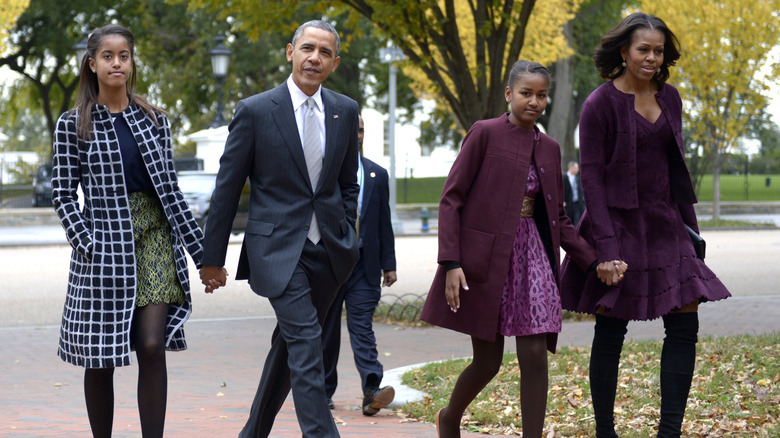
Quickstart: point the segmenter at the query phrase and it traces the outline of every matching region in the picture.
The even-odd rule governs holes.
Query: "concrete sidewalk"
[[[166,437],[235,437],[246,420],[275,322],[271,317],[190,320],[186,326],[190,350],[168,354],[169,389]],[[82,391],[83,370],[60,361],[56,356],[58,327],[0,328],[0,342],[3,352],[0,356],[0,373],[2,377],[0,435],[7,438],[88,436],[89,431]],[[418,363],[471,355],[469,337],[441,328],[406,328],[377,323],[376,329],[381,359],[387,371],[384,384],[398,385],[399,368]],[[363,416],[359,409],[361,390],[349,349],[345,348],[339,363],[340,383],[334,399],[337,408],[333,413],[343,437],[436,437],[433,424],[408,421],[387,408],[372,418]],[[780,295],[748,298],[733,298],[720,302],[703,304],[700,311],[701,337],[778,332],[780,327],[777,311],[780,307]],[[116,370],[115,437],[137,437],[140,433],[135,393],[137,368],[133,366]],[[592,322],[564,323],[559,345],[580,346],[590,345]],[[276,420],[272,437],[300,437],[300,432],[290,397]],[[661,321],[629,324],[629,338],[636,340],[662,339]],[[463,433],[463,437],[485,436],[477,433]],[[398,403],[404,402],[404,391],[399,391]],[[343,343],[348,345],[345,328]],[[507,342],[508,352],[514,343]]]

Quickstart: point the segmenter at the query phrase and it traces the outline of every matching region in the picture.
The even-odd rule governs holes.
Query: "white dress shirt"
[[[358,165],[357,178],[360,189],[359,188],[358,205],[358,210],[357,214],[360,215],[362,209],[362,205],[364,188],[364,169],[360,153],[358,155]]]
[[[325,118],[324,107],[321,95],[321,85],[313,96],[307,96],[294,82],[291,75],[287,81],[287,85],[290,92],[293,107],[299,135],[302,147],[304,142],[304,124],[306,107],[305,103],[309,97],[313,98],[316,104],[315,115],[318,121],[323,155],[325,150]]]
[[[572,200],[573,202],[577,202],[579,200],[577,182],[576,175],[567,172],[567,175],[569,179],[570,185],[572,189]]]

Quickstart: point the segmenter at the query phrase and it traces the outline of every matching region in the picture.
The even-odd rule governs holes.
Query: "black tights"
[[[165,303],[147,305],[136,309],[131,328],[131,338],[137,354],[139,372],[138,381],[138,402],[142,436],[146,438],[163,437],[167,395],[167,374],[165,356],[165,341],[164,337],[168,307]],[[85,396],[88,415],[94,438],[111,437],[114,406],[114,395],[113,382],[114,368],[89,368],[85,370],[84,383]]]
[[[589,366],[589,378],[596,428],[596,438],[617,438],[614,428],[614,419],[613,415],[618,376],[619,361],[625,336],[627,329],[628,321],[597,314]]]
[[[440,428],[439,433],[442,438],[460,437],[460,420],[467,407],[498,372],[502,361],[504,345],[504,337],[498,334],[495,341],[491,342],[472,337],[473,355],[472,363],[464,369],[457,381],[450,398],[448,406],[440,414],[439,422]],[[545,334],[529,336],[516,337],[517,354],[521,377],[521,408],[523,437],[528,438],[542,437],[547,400],[548,384],[547,347]]]
[[[658,438],[676,438],[681,436],[681,428],[694,369],[698,328],[698,312],[670,313],[663,316],[665,335],[662,352],[660,377],[661,389],[661,415],[658,434]],[[597,314],[590,363],[590,383],[596,427],[596,438],[616,438],[613,413],[618,376],[619,359],[627,327],[628,321]]]

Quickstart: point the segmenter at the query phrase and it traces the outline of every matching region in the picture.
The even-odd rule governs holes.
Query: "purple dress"
[[[504,286],[499,318],[499,333],[504,336],[524,336],[545,333],[557,333],[561,331],[561,304],[558,288],[538,230],[533,217],[520,219],[517,225],[510,263]],[[531,164],[529,170],[525,196],[535,198],[539,191],[539,179],[535,166]]]
[[[697,259],[678,207],[671,199],[669,165],[669,155],[677,148],[672,128],[663,114],[653,124],[635,111],[631,111],[637,126],[636,163],[660,163],[639,167],[637,174],[638,209],[610,208],[609,212],[621,249],[622,258],[630,266],[623,279],[616,287],[607,287],[597,279],[595,273],[588,273],[582,279],[576,269],[568,268],[563,271],[562,288],[567,293],[576,290],[580,291],[575,301],[563,301],[565,309],[593,314],[601,306],[607,310],[607,316],[631,320],[649,320],[657,318],[693,302],[714,301],[730,296],[728,290],[703,261]],[[592,244],[591,219],[586,211],[579,228],[580,233]]]

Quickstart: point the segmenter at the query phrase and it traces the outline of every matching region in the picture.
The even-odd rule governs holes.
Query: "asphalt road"
[[[44,246],[20,246],[0,247],[0,327],[26,327],[59,325],[67,282],[70,247],[64,244]],[[727,286],[735,297],[768,296],[780,294],[776,274],[780,252],[780,230],[738,230],[732,231],[706,230],[702,233],[707,242],[707,263]],[[203,292],[194,265],[190,264],[194,306],[193,320],[202,319],[248,317],[273,315],[267,300],[252,293],[245,281],[230,281],[226,287],[209,296]],[[385,295],[426,294],[436,267],[437,238],[434,234],[397,237],[398,283],[382,291]],[[229,247],[226,265],[230,273],[234,273],[240,248],[239,237]]]

